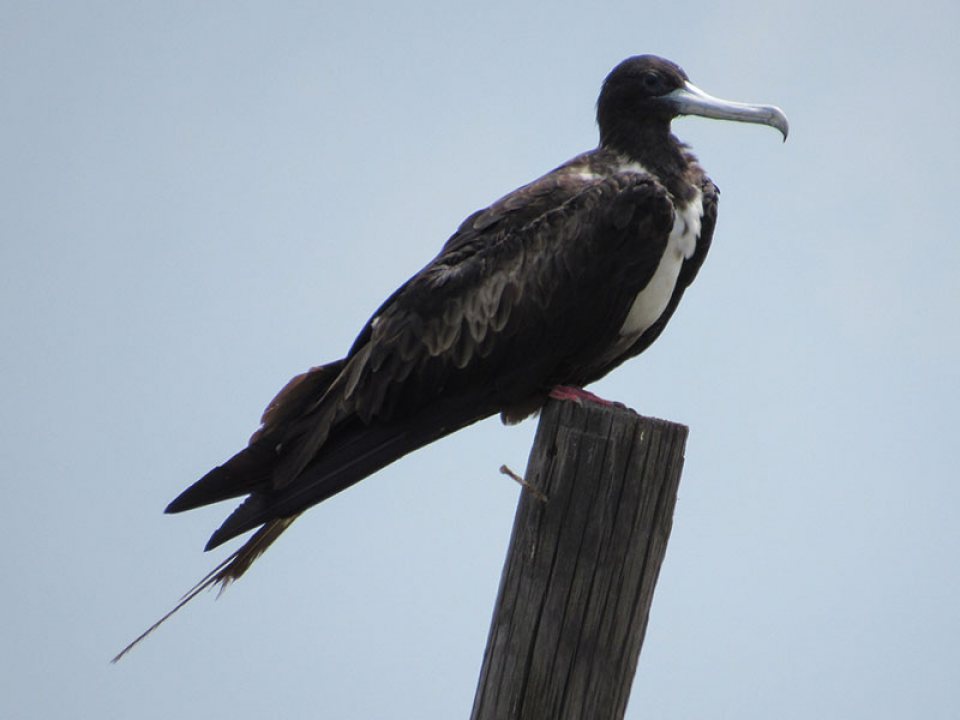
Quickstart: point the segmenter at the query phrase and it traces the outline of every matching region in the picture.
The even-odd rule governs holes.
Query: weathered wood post
[[[687,427],[641,416],[626,409],[552,401],[544,408],[524,479],[547,496],[545,502],[529,491],[521,495],[472,712],[472,720],[618,720],[623,717],[645,632],[656,580],[666,550],[682,466]]]

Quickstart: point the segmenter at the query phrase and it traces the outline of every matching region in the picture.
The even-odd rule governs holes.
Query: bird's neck
[[[666,188],[677,200],[684,202],[693,198],[698,190],[699,177],[701,171],[684,146],[671,132],[668,124],[640,124],[627,127],[617,128],[601,137],[601,146],[642,165],[646,169],[657,177]]]

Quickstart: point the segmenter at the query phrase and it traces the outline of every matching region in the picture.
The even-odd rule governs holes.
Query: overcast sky
[[[457,3],[25,2],[0,3],[0,414],[5,549],[0,555],[0,718],[463,718],[469,714],[519,488],[496,469],[524,467],[536,421],[509,429],[489,420],[407,458],[306,514],[244,579],[219,598],[203,595],[116,667],[107,661],[231,550],[201,553],[208,535],[231,509],[226,504],[170,518],[161,510],[181,489],[244,445],[267,401],[296,372],[342,355],[381,299],[432,257],[463,217],[596,143],[594,101],[605,73],[626,56],[652,51],[681,63],[695,83],[717,97],[781,105],[792,121],[787,144],[770,128],[688,118],[674,123],[723,192],[711,257],[655,347],[592,388],[640,411],[691,426],[675,522],[628,711],[628,718],[956,718],[960,712],[960,369],[960,246],[955,225],[960,116],[960,6],[953,0],[925,0],[901,12],[876,2]]]

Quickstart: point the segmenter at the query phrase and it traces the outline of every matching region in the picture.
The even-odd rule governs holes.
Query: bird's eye
[[[641,82],[645,90],[652,92],[658,92],[662,86],[661,77],[656,72],[646,72],[641,77]]]

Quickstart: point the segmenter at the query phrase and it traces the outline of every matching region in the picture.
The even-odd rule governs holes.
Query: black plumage
[[[556,386],[583,387],[645,349],[660,335],[708,253],[716,220],[718,192],[688,149],[671,134],[670,121],[679,114],[697,114],[774,125],[786,135],[786,120],[776,108],[725,103],[698,92],[677,65],[650,55],[621,62],[607,77],[598,100],[599,148],[573,159],[467,218],[434,259],[379,306],[344,358],[295,377],[270,404],[248,446],[185,490],[166,510],[178,512],[236,497],[248,496],[211,537],[207,550],[251,529],[258,531],[183,600],[212,584],[233,581],[306,509],[346,488],[415,449],[495,413],[512,423],[538,410]]]

